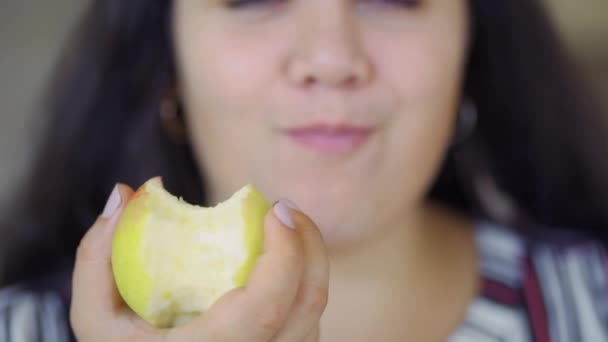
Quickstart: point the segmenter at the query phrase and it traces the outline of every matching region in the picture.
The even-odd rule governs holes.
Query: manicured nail
[[[285,205],[292,209],[299,211],[300,211],[299,207],[293,202],[291,200],[287,199],[283,199]]]
[[[107,202],[101,215],[102,217],[107,219],[112,217],[119,207],[121,203],[121,199],[119,191],[117,186],[115,186],[110,196],[109,197]]]
[[[280,199],[273,207],[273,211],[276,217],[286,226],[292,229],[295,229],[295,224],[292,217],[291,213],[289,211],[289,207],[287,204],[285,199]]]

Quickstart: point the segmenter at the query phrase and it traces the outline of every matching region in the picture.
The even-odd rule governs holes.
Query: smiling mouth
[[[343,153],[350,152],[362,146],[369,138],[373,132],[373,128],[369,127],[356,126],[352,125],[335,125],[318,124],[310,126],[295,128],[287,130],[287,134],[290,139],[299,145],[312,150],[323,153]]]

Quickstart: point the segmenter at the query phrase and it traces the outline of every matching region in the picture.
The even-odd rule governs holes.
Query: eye
[[[263,6],[267,6],[277,4],[282,2],[286,0],[226,0],[225,6],[230,9],[241,9],[254,8]]]
[[[361,3],[366,5],[373,6],[393,6],[403,8],[416,8],[421,6],[424,1],[422,0],[361,0]]]

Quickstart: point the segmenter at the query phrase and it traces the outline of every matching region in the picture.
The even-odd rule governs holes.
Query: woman
[[[64,338],[60,317],[69,310],[75,336],[81,341],[270,341],[598,341],[606,338],[606,267],[603,244],[608,217],[607,149],[603,119],[575,78],[551,26],[537,1],[425,0],[291,0],[136,1],[94,0],[82,23],[49,98],[50,120],[36,166],[6,227],[10,230],[6,283],[16,284],[4,290],[11,335],[30,330],[35,321],[47,337]],[[153,329],[135,318],[116,294],[108,260],[112,230],[132,190],[124,185],[115,187],[103,210],[106,199],[117,180],[135,187],[154,175],[162,175],[169,190],[193,203],[212,204],[224,199],[245,183],[253,183],[270,199],[282,198],[267,215],[265,251],[248,285],[222,298],[209,312],[186,326],[168,330]]]

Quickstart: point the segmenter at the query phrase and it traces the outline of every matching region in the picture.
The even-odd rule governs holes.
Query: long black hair
[[[47,101],[44,106],[43,128],[38,133],[38,152],[30,171],[16,188],[11,207],[4,216],[1,251],[5,262],[5,275],[0,284],[26,280],[62,268],[70,268],[78,241],[99,213],[115,182],[120,181],[136,186],[152,176],[161,175],[170,191],[194,203],[205,203],[205,187],[188,144],[177,144],[167,137],[158,114],[159,103],[176,81],[170,30],[171,0],[94,0],[76,28],[48,90]],[[471,215],[491,216],[480,204],[483,200],[473,184],[483,169],[528,219],[540,225],[576,228],[601,235],[608,224],[608,151],[605,120],[590,99],[538,0],[518,0],[498,1],[470,0],[472,44],[466,74],[465,93],[477,106],[479,117],[477,128],[470,139],[451,148],[429,196]]]

